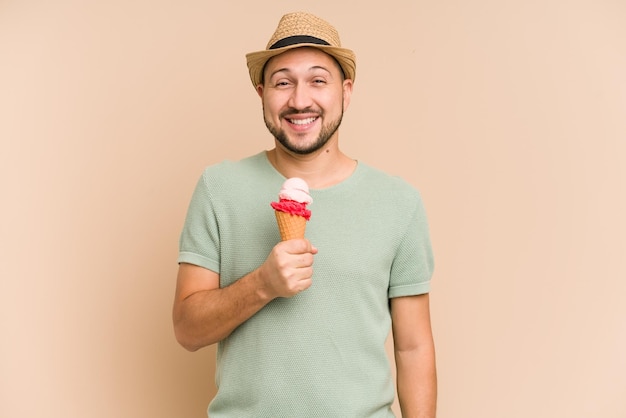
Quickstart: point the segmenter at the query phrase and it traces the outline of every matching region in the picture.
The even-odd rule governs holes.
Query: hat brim
[[[246,54],[247,65],[252,83],[255,88],[262,83],[263,77],[263,70],[268,60],[273,57],[292,49],[304,47],[312,47],[320,50],[332,56],[339,64],[343,71],[345,78],[350,79],[354,81],[356,70],[356,57],[353,51],[345,48],[309,43],[300,43],[276,49],[259,51]]]

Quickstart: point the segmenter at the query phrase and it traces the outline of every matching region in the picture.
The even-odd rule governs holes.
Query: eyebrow
[[[280,68],[272,72],[269,76],[270,79],[276,75],[276,74],[281,72],[290,73],[292,72],[289,68],[285,67],[284,68]],[[309,72],[315,70],[319,69],[324,71],[329,74],[332,75],[332,74],[329,69],[323,66],[321,66],[315,65],[317,66],[313,66],[308,69]]]

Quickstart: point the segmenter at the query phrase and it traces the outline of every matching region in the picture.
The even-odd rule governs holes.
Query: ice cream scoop
[[[301,178],[294,177],[286,180],[283,184],[279,192],[279,202],[271,202],[271,206],[275,209],[275,214],[281,235],[283,241],[295,238],[304,238],[306,223],[310,218],[312,212],[305,206],[312,202],[307,183]]]
[[[312,202],[312,199],[309,193],[309,188],[307,183],[302,179],[297,177],[293,177],[286,180],[283,184],[280,190],[278,195],[280,199],[285,199],[294,201],[305,204],[308,204]]]

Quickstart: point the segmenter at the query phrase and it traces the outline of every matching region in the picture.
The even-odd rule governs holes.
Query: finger
[[[312,282],[311,278],[307,278],[309,279],[303,280],[300,283],[301,288],[300,292],[301,292],[307,289],[312,286]]]
[[[313,255],[310,253],[305,253],[297,257],[298,258],[297,267],[309,267],[313,265],[314,259]]]
[[[311,287],[312,281],[310,278],[308,279],[304,279],[297,282],[297,285],[294,285],[292,292],[294,295],[304,291]]]
[[[289,240],[284,242],[286,251],[292,254],[312,253],[316,253],[317,251],[308,240],[303,238],[304,239],[295,239]]]

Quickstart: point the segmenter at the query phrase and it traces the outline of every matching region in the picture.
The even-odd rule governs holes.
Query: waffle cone
[[[281,236],[282,241],[297,238],[305,238],[306,220],[303,216],[294,215],[280,211],[274,211]]]

